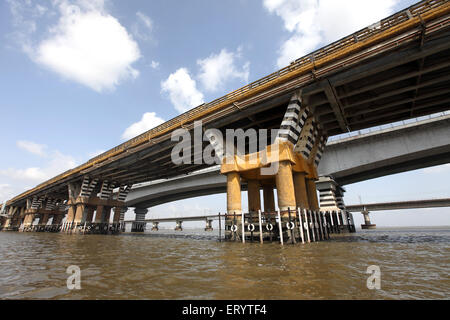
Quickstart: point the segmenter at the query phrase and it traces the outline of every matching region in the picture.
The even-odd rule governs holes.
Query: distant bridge
[[[367,223],[362,227],[369,225],[374,229],[375,225],[371,224],[368,215],[370,211],[384,211],[391,210],[410,209],[427,208],[446,207],[450,207],[450,198],[441,198],[439,199],[411,200],[407,201],[387,202],[379,203],[357,204],[353,204],[345,206],[345,210],[349,212],[361,212],[364,216]],[[211,221],[220,219],[224,221],[224,215],[216,214],[211,215],[171,217],[170,218],[166,217],[146,219],[141,221],[142,224],[153,223],[153,224],[157,230],[159,223],[176,222],[180,231],[182,222],[193,221],[206,221],[206,229],[212,230],[212,226]],[[135,223],[135,220],[128,220],[124,223]]]
[[[443,198],[441,199],[413,200],[405,201],[388,202],[380,203],[373,203],[361,204],[347,205],[346,209],[351,212],[376,211],[397,210],[404,209],[432,208],[441,207],[450,207],[450,198]]]

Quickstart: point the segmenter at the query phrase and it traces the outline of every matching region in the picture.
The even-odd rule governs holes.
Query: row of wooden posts
[[[299,209],[282,213],[278,210],[274,212],[243,213],[239,215],[234,214],[230,215],[225,214],[225,240],[240,241],[244,243],[248,241],[252,242],[259,239],[262,244],[265,241],[278,241],[282,244],[287,243],[306,243],[320,241],[330,239],[330,234],[337,233],[355,232],[355,227],[350,214],[345,211],[316,211],[303,209]],[[220,214],[219,217],[219,239],[221,239],[221,231]]]

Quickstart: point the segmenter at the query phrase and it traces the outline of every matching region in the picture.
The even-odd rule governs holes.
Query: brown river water
[[[194,230],[179,232],[164,230],[142,234],[102,235],[74,235],[43,233],[0,232],[0,299],[7,299],[450,299],[450,227],[420,228],[382,229],[366,231],[358,230],[356,234],[344,235],[335,235],[331,241],[292,245],[218,242],[217,233]],[[69,265],[78,265],[81,271],[81,290],[68,290],[66,283],[69,276],[65,271]],[[381,289],[368,290],[366,282],[370,274],[366,273],[369,265],[378,265],[381,272]]]

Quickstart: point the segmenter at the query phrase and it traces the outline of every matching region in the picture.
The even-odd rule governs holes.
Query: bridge
[[[379,203],[373,203],[352,205],[346,206],[346,210],[353,212],[360,212],[363,214],[365,222],[361,227],[364,229],[373,229],[377,226],[371,223],[369,215],[369,211],[380,211],[393,210],[408,209],[427,208],[446,207],[450,207],[450,198],[443,198],[441,199],[412,200],[406,201],[389,202]]]
[[[125,201],[133,185],[149,181],[172,178],[218,164],[221,172],[227,178],[227,214],[245,219],[261,209],[259,190],[263,189],[267,212],[275,212],[273,188],[277,189],[278,209],[285,224],[277,236],[281,238],[285,232],[290,239],[295,239],[295,232],[286,228],[292,221],[291,213],[297,213],[297,209],[319,212],[316,223],[321,226],[334,217],[321,216],[316,192],[317,172],[328,138],[340,134],[431,114],[448,110],[449,94],[450,6],[446,0],[423,1],[296,60],[286,67],[215,100],[192,109],[128,141],[9,200],[3,210],[9,215],[2,228],[16,228],[19,224],[22,230],[31,230],[35,218],[39,216],[39,226],[45,226],[53,216],[52,224],[61,225],[65,219],[63,231],[85,232],[87,226],[93,232],[102,232],[110,220],[111,211],[114,207],[113,231],[120,232],[119,223],[126,205]],[[258,135],[253,143],[245,133],[243,139],[237,134],[230,143],[223,139],[228,129],[240,129],[246,132],[268,130],[267,136]],[[328,209],[339,209],[340,189],[333,182],[324,199]],[[241,196],[241,182],[246,182],[249,196],[249,216],[242,215]],[[226,229],[228,237],[242,236],[232,231],[233,223],[227,220]],[[182,150],[182,162],[173,161],[173,150]],[[214,162],[202,161],[207,149]],[[194,141],[185,141],[180,132],[187,133]],[[302,212],[296,219],[307,219],[307,214]],[[351,221],[344,215],[339,219]]]
[[[408,209],[428,208],[445,207],[450,207],[450,198],[442,198],[440,199],[410,200],[406,201],[388,202],[378,203],[354,204],[346,205],[345,209],[350,212],[360,212],[364,215],[365,223],[362,227],[364,229],[373,229],[377,225],[371,224],[369,216],[369,211],[382,211]],[[212,231],[212,221],[216,220],[223,221],[224,215],[219,213],[210,215],[194,216],[165,217],[146,219],[142,222],[146,224],[149,223],[153,223],[152,231],[156,231],[159,230],[159,223],[176,222],[175,230],[182,230],[182,222],[197,221],[206,221],[205,231]],[[124,220],[125,224],[135,223],[135,220]]]
[[[327,143],[325,152],[318,168],[318,176],[332,176],[337,183],[342,186],[348,184],[396,173],[433,166],[450,162],[450,145],[448,139],[450,135],[450,111],[432,117],[374,131],[339,139]],[[188,198],[221,193],[226,193],[227,183],[226,177],[220,174],[220,165],[212,167],[169,179],[165,179],[134,185],[130,191],[125,202],[126,206],[144,209],[165,203]],[[241,190],[247,190],[247,184],[243,181]]]

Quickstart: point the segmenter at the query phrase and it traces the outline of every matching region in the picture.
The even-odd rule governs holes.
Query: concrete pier
[[[181,231],[183,230],[182,225],[182,220],[177,220],[176,223],[175,229],[173,230],[177,231]]]
[[[151,231],[158,231],[159,229],[159,222],[153,222],[152,225]]]
[[[210,219],[206,219],[206,225],[204,230],[207,231],[213,231],[212,222],[214,221]]]
[[[132,225],[131,232],[144,232],[146,227],[145,217],[146,213],[147,215],[148,209],[144,208],[135,208],[134,212],[135,212],[136,215],[135,220]]]
[[[361,228],[364,229],[376,229],[376,224],[372,224],[370,220],[369,213],[369,211],[365,210],[362,212],[361,212],[363,215],[365,223],[363,224],[361,224]]]

